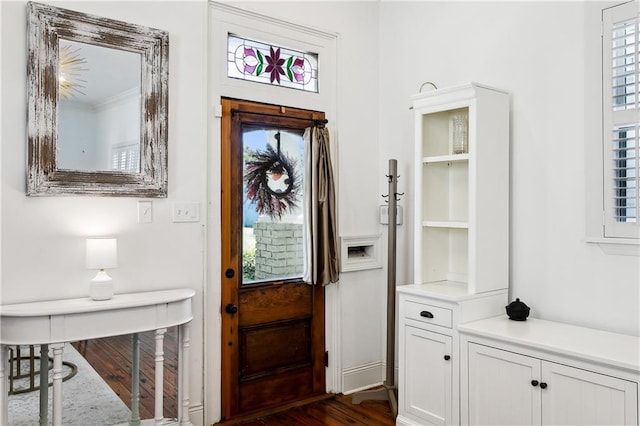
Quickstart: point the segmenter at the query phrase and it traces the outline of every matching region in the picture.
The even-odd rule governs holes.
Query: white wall
[[[98,120],[95,111],[83,104],[61,101],[58,106],[58,120],[57,163],[59,169],[80,170],[105,170],[99,159],[99,154],[102,143],[95,140],[101,136],[95,131]]]
[[[100,170],[112,170],[112,163],[113,149],[128,145],[140,145],[140,122],[139,115],[141,99],[139,92],[133,91],[128,92],[102,103],[97,106],[97,123],[95,131],[98,133],[100,152],[99,150]]]
[[[69,101],[60,102],[58,106],[58,154],[57,161],[59,169],[94,171],[105,171],[112,170],[112,149],[126,145],[139,145],[140,137],[140,96],[136,93],[131,93],[126,96],[110,102],[102,103],[98,105]]]
[[[596,11],[581,2],[380,2],[380,117],[380,158],[395,154],[402,159],[400,169],[409,169],[412,155],[412,115],[408,109],[410,95],[416,93],[424,81],[431,81],[442,87],[475,81],[505,89],[511,93],[511,298],[519,297],[531,307],[531,316],[636,335],[640,335],[640,262],[638,257],[606,255],[596,246],[585,242],[585,152],[585,146],[598,132],[594,122],[585,120],[584,106],[598,100],[584,89],[592,86],[597,94],[599,82],[590,80],[590,69],[584,67],[586,53],[600,46],[585,42],[585,34],[599,31],[599,26],[584,28],[585,19],[591,22]],[[404,247],[411,248],[410,233],[404,235]],[[407,264],[406,283],[411,281],[411,268]]]
[[[181,287],[196,289],[192,332],[191,377],[190,382],[192,407],[197,410],[202,401],[203,327],[202,297],[204,266],[204,220],[199,223],[171,223],[171,204],[176,201],[200,202],[203,219],[206,215],[206,162],[205,157],[207,137],[207,61],[207,7],[205,2],[55,2],[57,6],[166,30],[170,33],[169,104],[169,198],[153,200],[153,224],[137,224],[137,199],[77,196],[25,197],[26,179],[26,1],[2,2],[1,73],[2,104],[1,155],[2,189],[1,196],[2,238],[1,303],[88,296],[88,282],[96,272],[84,269],[84,237],[92,235],[115,235],[118,239],[119,268],[110,271],[117,293]]]

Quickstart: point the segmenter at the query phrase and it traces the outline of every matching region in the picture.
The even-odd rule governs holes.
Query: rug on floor
[[[113,390],[108,386],[91,366],[70,344],[66,344],[63,353],[63,360],[77,365],[77,374],[63,383],[63,397],[62,424],[72,426],[105,426],[128,422],[130,415],[130,411]],[[31,426],[39,424],[39,390],[31,392],[9,396],[8,405],[9,426]],[[51,423],[51,387],[49,387],[49,423]],[[64,375],[68,374],[65,367]]]

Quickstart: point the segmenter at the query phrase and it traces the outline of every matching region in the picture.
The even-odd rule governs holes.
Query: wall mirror
[[[167,164],[168,78],[168,32],[33,2],[28,2],[28,161],[27,194],[32,196],[64,194],[85,194],[107,196],[167,197]]]

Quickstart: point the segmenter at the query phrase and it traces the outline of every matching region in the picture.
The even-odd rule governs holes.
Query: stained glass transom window
[[[313,53],[306,53],[286,48],[242,38],[228,34],[228,77],[274,85],[312,92],[318,92],[318,55]]]

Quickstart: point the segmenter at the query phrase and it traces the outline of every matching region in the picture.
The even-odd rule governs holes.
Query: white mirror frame
[[[168,85],[168,62],[169,40],[168,32],[37,3],[28,2],[28,159],[27,196],[84,194],[103,196],[166,197],[168,184],[167,161]],[[142,54],[141,86],[140,134],[141,156],[140,173],[129,173],[114,171],[91,172],[57,169],[58,108],[59,38]]]

